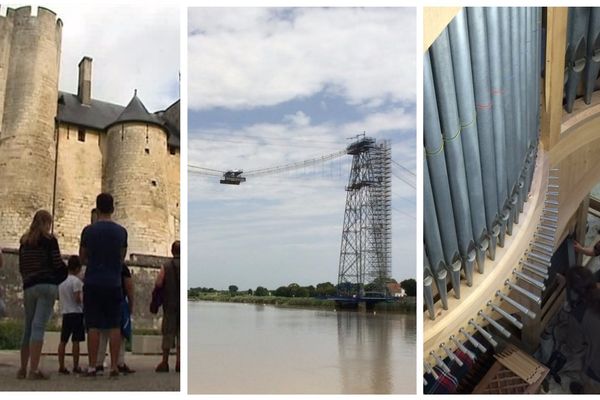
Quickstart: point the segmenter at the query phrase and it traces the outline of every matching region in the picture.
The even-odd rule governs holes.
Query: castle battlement
[[[53,27],[56,29],[56,33],[61,33],[63,25],[62,21],[55,12],[47,8],[41,6],[37,7],[37,14],[33,13],[34,9],[30,6],[24,6],[16,8],[7,8],[4,14],[0,14],[0,20],[9,20],[13,23],[18,22],[37,20],[47,27]]]

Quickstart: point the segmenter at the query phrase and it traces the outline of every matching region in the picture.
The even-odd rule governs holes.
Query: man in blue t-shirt
[[[86,265],[84,280],[84,314],[86,326],[88,330],[88,342],[89,364],[86,376],[95,376],[96,372],[95,368],[99,345],[100,330],[109,330],[111,362],[111,368],[110,377],[115,377],[119,375],[117,362],[121,340],[120,331],[122,294],[121,281],[121,273],[127,249],[127,230],[110,219],[114,209],[114,202],[112,196],[107,193],[102,193],[97,196],[96,205],[98,217],[96,222],[84,228],[81,235],[80,256],[82,263]]]

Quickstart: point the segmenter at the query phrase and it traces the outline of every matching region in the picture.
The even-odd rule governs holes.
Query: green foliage
[[[258,297],[269,296],[269,291],[265,287],[259,286],[255,289],[254,295]]]
[[[20,321],[7,319],[3,320],[0,320],[0,350],[14,350],[20,348],[23,331],[23,323]]]
[[[274,295],[280,297],[291,297],[291,292],[290,288],[285,286],[281,286],[274,291]]]
[[[335,305],[335,302],[328,300],[318,299],[307,297],[289,297],[263,296],[240,294],[233,296],[226,292],[220,293],[203,293],[193,300],[204,301],[208,301],[252,304],[269,305],[296,307],[312,307],[332,309]]]
[[[375,311],[389,312],[408,313],[416,313],[416,299],[413,297],[406,297],[406,298],[394,301],[377,303],[374,308]]]
[[[400,282],[401,287],[405,290],[407,296],[413,297],[416,296],[417,289],[415,288],[417,287],[415,279],[407,279]]]
[[[238,287],[235,285],[230,285],[228,288],[228,289],[230,293],[230,294],[235,295],[238,291]]]
[[[316,285],[315,294],[317,296],[333,296],[337,294],[337,290],[335,286],[330,282],[323,282],[325,283],[320,283]]]
[[[199,287],[195,287],[197,288],[192,288],[188,289],[188,298],[195,298],[200,296],[200,294],[205,293],[214,293],[217,291],[213,288]]]

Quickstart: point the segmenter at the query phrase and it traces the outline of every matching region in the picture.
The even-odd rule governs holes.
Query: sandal
[[[69,375],[70,373],[71,372],[67,369],[65,368],[59,368],[58,373],[59,371],[59,374],[65,375]]]
[[[19,379],[25,379],[27,376],[26,370],[24,369],[20,369],[17,371],[16,378]]]
[[[31,380],[47,380],[50,378],[49,375],[46,374],[39,370],[35,371],[30,371],[29,374],[28,379]]]
[[[169,367],[168,363],[165,363],[161,362],[160,365],[159,363],[155,369],[155,372],[169,372]]]
[[[118,371],[126,375],[127,374],[131,374],[136,372],[136,371],[131,369],[127,364],[123,364],[123,365],[118,366]]]
[[[83,374],[83,370],[79,367],[75,367],[72,372],[75,374]]]
[[[96,370],[91,370],[93,371],[87,370],[80,376],[86,377],[90,377],[95,378],[97,375]]]

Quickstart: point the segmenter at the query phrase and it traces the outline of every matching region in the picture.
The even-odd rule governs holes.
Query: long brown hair
[[[35,214],[32,222],[28,230],[21,238],[20,243],[23,245],[37,246],[39,243],[41,238],[44,236],[48,237],[49,233],[46,231],[46,227],[52,223],[52,215],[48,211],[44,210],[38,210]]]

